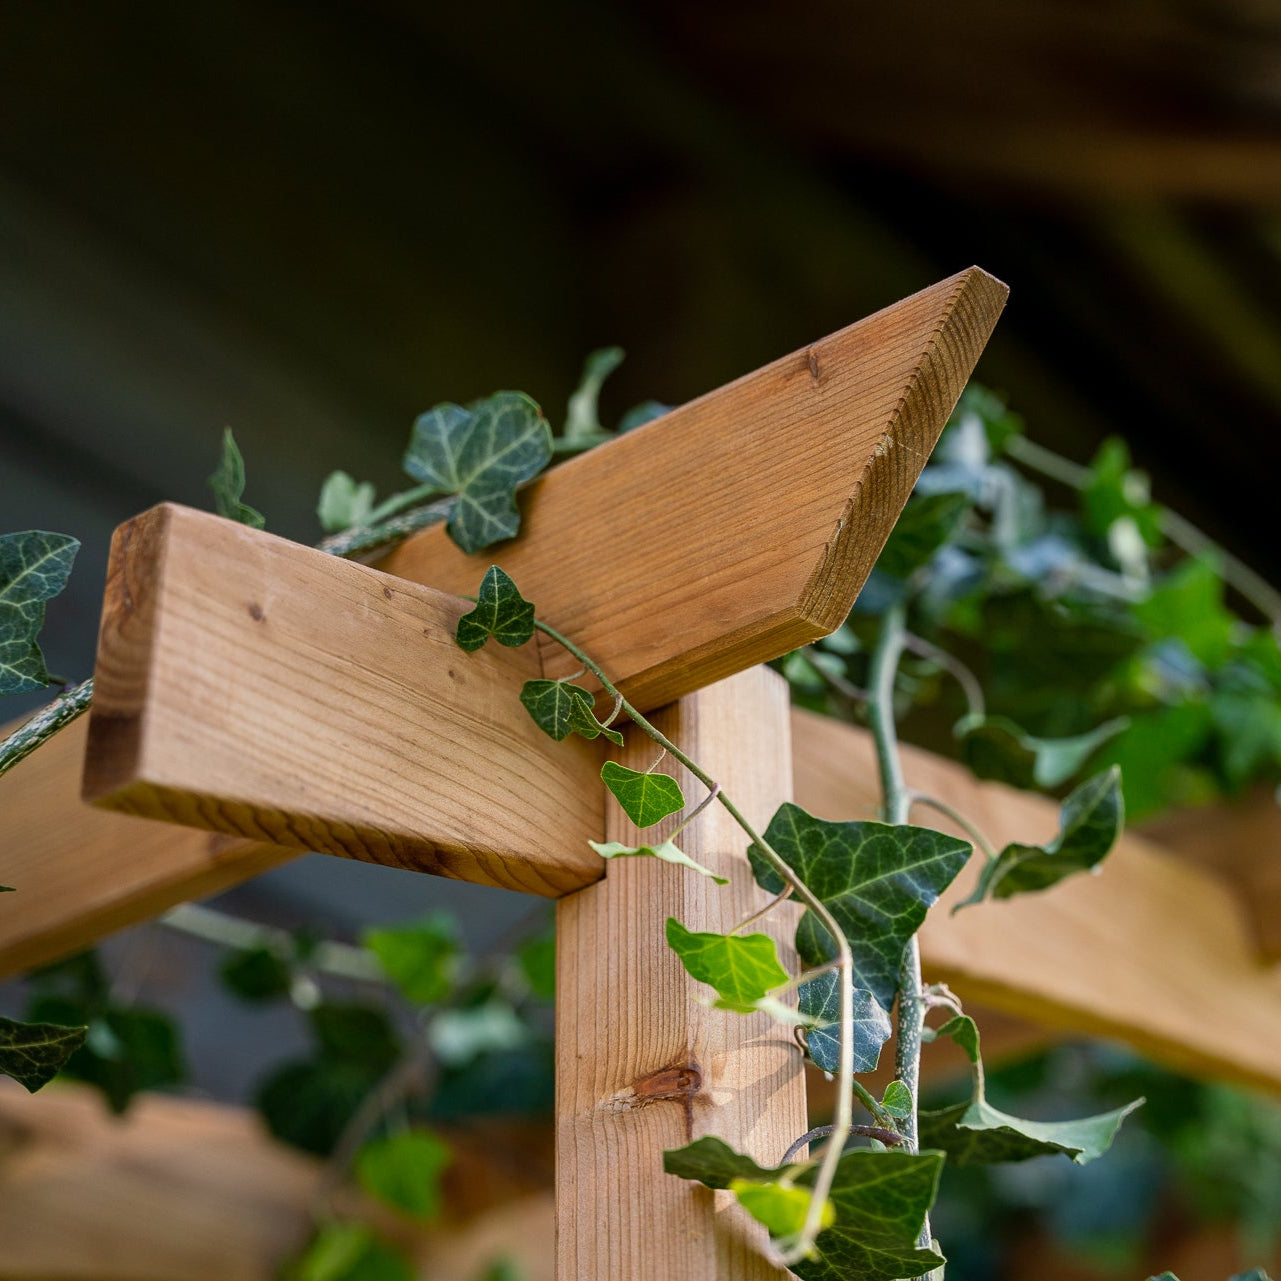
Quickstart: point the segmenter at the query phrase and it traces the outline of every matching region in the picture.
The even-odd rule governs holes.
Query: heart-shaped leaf
[[[587,842],[601,857],[607,859],[636,856],[656,858],[666,862],[685,867],[709,878],[721,885],[728,884],[728,879],[717,875],[708,868],[694,860],[677,847],[671,840],[653,845],[628,846],[618,842]]]
[[[667,919],[666,936],[669,947],[676,952],[690,977],[713,987],[719,995],[718,1007],[742,1013],[752,1013],[768,992],[788,982],[790,977],[778,960],[775,941],[766,934],[743,935],[691,932],[672,917]]]
[[[535,606],[521,596],[513,580],[498,566],[492,565],[486,572],[481,584],[475,608],[459,618],[456,633],[456,643],[469,653],[481,647],[491,637],[507,647],[518,647],[533,637]]]
[[[800,985],[798,995],[799,1012],[814,1024],[806,1031],[806,1041],[810,1058],[822,1070],[833,1073],[839,1070],[840,1024],[839,976],[835,971],[827,971]],[[869,990],[854,987],[853,1057],[855,1073],[874,1071],[877,1066],[881,1049],[891,1034],[891,1022],[889,1016]]]
[[[634,824],[642,829],[653,825],[684,807],[685,799],[679,784],[671,776],[654,771],[640,772],[608,760],[601,768],[601,778]]]
[[[1084,734],[1064,738],[1046,739],[1027,734],[1013,721],[1000,717],[968,717],[958,723],[954,732],[959,739],[963,758],[973,773],[983,779],[995,779],[1022,788],[1054,789],[1072,777],[1098,747],[1129,727],[1128,717],[1115,718]]]
[[[542,730],[557,741],[561,741],[574,731],[589,740],[602,735],[620,746],[623,742],[622,734],[605,726],[595,716],[592,695],[586,690],[569,682],[539,679],[525,682],[520,695],[521,702]]]
[[[40,1023],[25,1023],[0,1016],[0,1072],[13,1078],[33,1093],[50,1081],[85,1041],[88,1030],[87,1026],[64,1026]]]

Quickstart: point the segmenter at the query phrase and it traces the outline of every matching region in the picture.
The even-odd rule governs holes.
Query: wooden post
[[[558,905],[557,1092],[558,1281],[760,1281],[787,1276],[764,1258],[765,1233],[739,1210],[729,1193],[716,1193],[662,1172],[662,1152],[708,1134],[721,1137],[765,1163],[775,1164],[807,1126],[801,1056],[787,1029],[763,1014],[746,1016],[708,1008],[711,989],[690,980],[663,938],[666,918],[673,915],[691,930],[726,932],[769,899],[752,881],[745,855],[747,840],[719,805],[714,805],[680,836],[680,848],[731,880],[727,886],[650,858],[611,862],[605,880],[561,899]],[[790,732],[786,684],[774,672],[758,667],[689,696],[654,716],[660,728],[712,774],[753,823],[764,827],[777,805],[791,798]],[[775,935],[785,964],[794,969],[794,912],[780,908],[753,928]],[[658,752],[650,740],[632,729],[619,759],[632,768],[647,769]],[[635,844],[636,831],[612,803],[606,819],[606,838]],[[706,794],[700,783],[664,761],[681,782],[691,805]]]

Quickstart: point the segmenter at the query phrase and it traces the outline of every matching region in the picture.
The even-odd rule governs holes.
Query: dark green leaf
[[[245,486],[245,470],[242,456],[230,428],[225,428],[223,437],[221,457],[218,466],[208,481],[214,497],[216,512],[222,517],[260,529],[265,526],[265,519],[261,513],[241,501]]]
[[[283,1270],[283,1281],[415,1281],[416,1272],[403,1257],[379,1241],[369,1226],[361,1223],[331,1221],[321,1227],[302,1255]]]
[[[1129,449],[1122,439],[1114,437],[1105,440],[1092,462],[1088,481],[1081,493],[1082,518],[1086,529],[1097,538],[1105,540],[1119,520],[1131,520],[1145,544],[1156,548],[1162,541],[1160,526],[1160,510],[1151,502],[1149,479],[1145,473],[1131,469]]]
[[[897,1118],[903,1119],[912,1116],[913,1100],[911,1091],[902,1081],[894,1080],[887,1085],[880,1105],[891,1115]]]
[[[985,864],[974,892],[955,909],[991,898],[1004,899],[1019,893],[1041,891],[1074,874],[1094,869],[1112,848],[1122,828],[1124,813],[1119,771],[1115,766],[1081,784],[1063,803],[1060,810],[1060,830],[1054,839],[1045,846],[1008,844],[995,859]]]
[[[930,906],[964,866],[972,849],[968,843],[929,829],[868,822],[835,822],[815,818],[790,802],[775,812],[764,837],[827,907],[847,937],[854,955],[854,986],[870,990],[884,1010],[893,1005],[904,948],[920,926]],[[806,912],[797,930],[796,943],[803,964],[812,968],[835,958],[834,942],[811,912]],[[769,892],[780,893],[785,885],[754,846],[748,851],[758,883]]]
[[[481,647],[491,636],[507,647],[516,647],[525,644],[534,634],[534,605],[523,598],[512,579],[500,567],[493,565],[487,570],[480,587],[476,607],[459,618],[455,642],[466,651],[472,652]]]
[[[284,1142],[317,1155],[326,1156],[333,1150],[348,1122],[369,1093],[383,1078],[385,1070],[368,1064],[322,1058],[288,1064],[275,1071],[258,1089],[256,1103],[271,1133]]]
[[[610,438],[610,434],[600,424],[598,403],[601,389],[606,379],[624,360],[624,352],[621,347],[613,346],[592,351],[586,358],[579,384],[569,399],[562,437],[565,442],[576,446],[591,445]]]
[[[1230,788],[1239,788],[1269,768],[1281,764],[1281,703],[1275,696],[1260,690],[1220,689],[1211,694],[1210,711],[1218,742],[1224,777]]]
[[[668,413],[672,407],[656,400],[651,399],[640,403],[627,410],[620,419],[617,430],[620,435],[636,429]]]
[[[49,685],[50,680],[37,639],[44,622],[45,602],[63,591],[79,545],[79,541],[67,535],[40,531],[27,531],[0,535],[0,695],[22,693]]]
[[[728,884],[728,880],[715,874],[712,870],[692,859],[670,841],[649,845],[628,846],[618,842],[588,842],[602,858],[608,859],[637,856],[652,857],[681,866],[708,877],[720,885]]]
[[[219,972],[224,985],[243,1000],[254,1002],[264,1002],[287,996],[290,991],[292,978],[289,966],[275,951],[265,947],[231,955],[223,962]]]
[[[310,1022],[322,1055],[339,1062],[345,1062],[366,1067],[376,1072],[384,1072],[396,1061],[400,1052],[399,1040],[386,1014],[380,1009],[370,1006],[345,1003],[326,1003],[315,1006],[309,1013]]]
[[[525,943],[518,952],[518,962],[534,996],[542,1000],[552,1000],[555,993],[555,938],[554,933],[532,939]]]
[[[965,1015],[956,1015],[934,1031],[934,1036],[948,1036],[966,1055],[976,1068],[981,1062],[980,1037],[977,1025],[973,1019]]]
[[[811,1060],[824,1071],[835,1073],[839,1069],[840,1025],[839,977],[835,971],[828,971],[802,984],[798,992],[800,1013],[817,1024],[806,1029],[806,1041]],[[881,1049],[891,1034],[891,1019],[869,990],[854,987],[854,1034],[853,1041],[854,1071],[858,1073],[876,1070]]]
[[[465,1065],[442,1070],[430,1110],[431,1117],[442,1122],[488,1115],[543,1115],[551,1112],[554,1096],[554,1058],[551,1040],[535,1039],[516,1049],[485,1052]]]
[[[465,407],[448,403],[438,405],[417,419],[403,465],[407,474],[442,495],[456,495],[447,526],[452,539],[466,552],[473,553],[493,543],[514,536],[520,525],[514,496],[519,485],[537,475],[552,458],[551,432],[536,403],[523,393],[503,391]]]
[[[46,1024],[30,1024],[0,1017],[0,1072],[15,1079],[30,1092],[35,1092],[52,1079],[84,1042],[88,1030],[87,1026],[66,1026]]]
[[[1129,723],[1127,717],[1115,718],[1084,734],[1056,739],[1040,738],[1026,733],[1015,722],[1003,717],[968,717],[958,723],[955,732],[960,740],[962,756],[971,771],[981,778],[1001,780],[1019,788],[1052,790],[1071,778],[1100,746],[1123,731]]]
[[[685,799],[678,783],[671,776],[653,771],[639,772],[608,760],[601,768],[601,778],[634,824],[642,829],[653,825],[684,807]]]
[[[712,986],[721,998],[716,1004],[721,1008],[743,1013],[752,1013],[768,992],[788,982],[790,977],[778,960],[775,941],[765,934],[741,935],[691,932],[675,919],[668,917],[666,925],[666,936],[669,947],[679,956],[686,971],[696,980]]]
[[[444,1000],[451,992],[457,967],[459,948],[455,920],[447,913],[433,913],[412,924],[366,931],[362,941],[377,957],[387,975],[408,1000],[417,1004],[433,1004]]]
[[[1163,578],[1147,598],[1133,606],[1134,617],[1143,625],[1152,640],[1179,639],[1196,658],[1211,668],[1217,667],[1228,655],[1236,619],[1223,605],[1223,581],[1215,565],[1207,558],[1183,562]]]
[[[372,1196],[420,1220],[430,1220],[438,1215],[441,1203],[440,1178],[451,1159],[451,1151],[447,1144],[429,1131],[414,1130],[372,1140],[362,1147],[355,1160],[355,1171],[361,1187]]]
[[[665,1173],[700,1182],[713,1189],[727,1189],[734,1180],[739,1179],[761,1182],[769,1182],[776,1178],[782,1169],[764,1168],[749,1157],[736,1152],[721,1139],[709,1136],[701,1138],[681,1148],[663,1151],[663,1166]]]
[[[912,498],[903,510],[876,562],[876,569],[895,578],[904,578],[929,561],[936,552],[959,532],[972,503],[966,493],[940,493]]]
[[[521,702],[539,727],[556,741],[561,741],[573,731],[590,740],[602,735],[619,745],[623,742],[622,734],[603,725],[595,716],[593,697],[587,690],[565,681],[538,679],[525,682],[520,695]]]
[[[730,1188],[738,1201],[752,1218],[763,1224],[774,1238],[793,1237],[802,1230],[813,1198],[811,1190],[805,1188],[777,1183],[762,1183],[740,1179],[732,1181]],[[825,1206],[820,1222],[823,1228],[829,1227],[834,1221],[835,1215],[830,1202]]]
[[[376,488],[371,482],[357,482],[348,474],[340,470],[331,473],[324,482],[317,506],[317,515],[322,528],[328,533],[335,533],[361,524],[373,508]]]

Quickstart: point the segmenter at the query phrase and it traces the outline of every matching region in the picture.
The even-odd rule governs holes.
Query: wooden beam
[[[1142,836],[1126,833],[1095,876],[1078,876],[1045,893],[971,907],[953,916],[950,907],[969,892],[978,869],[968,869],[931,912],[920,935],[926,977],[948,982],[958,994],[1002,1012],[1083,1034],[1115,1037],[1180,1070],[1229,1079],[1281,1093],[1281,975],[1258,962],[1240,904],[1221,878],[1165,853]],[[824,817],[844,819],[874,817],[877,801],[875,755],[867,732],[797,709],[793,712],[797,803]],[[1049,838],[1057,828],[1057,805],[1045,797],[974,779],[962,766],[918,749],[903,748],[908,786],[933,795],[970,817],[995,844]],[[923,809],[914,820],[963,834]]]
[[[748,1017],[708,1008],[709,989],[690,980],[663,936],[670,915],[692,930],[726,932],[769,899],[752,881],[742,833],[719,806],[714,806],[680,838],[683,850],[731,880],[725,887],[655,859],[613,861],[603,882],[560,900],[557,918],[557,1095],[558,1281],[703,1281],[718,1276],[750,1281],[784,1277],[761,1254],[764,1236],[729,1197],[664,1174],[661,1151],[715,1134],[772,1165],[807,1127],[801,1057],[786,1028],[762,1014]],[[764,824],[790,793],[787,687],[773,671],[757,669],[710,687],[659,713],[658,725],[716,777],[753,823]],[[651,741],[632,730],[620,758],[633,768],[647,769],[656,755]],[[796,917],[790,910],[770,914],[758,927],[774,934],[786,959]],[[611,805],[606,838],[636,844],[637,832]],[[702,786],[674,766],[691,801],[703,794]]]
[[[537,648],[488,645],[471,656],[457,648],[453,634],[466,602],[206,513],[165,504],[123,525],[113,538],[85,762],[84,795],[115,811],[555,897],[601,876],[601,861],[586,843],[603,829],[598,751],[579,737],[557,745],[536,726],[518,699],[524,682],[541,676]]]

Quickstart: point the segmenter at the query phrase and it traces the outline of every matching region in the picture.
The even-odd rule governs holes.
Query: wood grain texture
[[[969,907],[953,917],[950,907],[970,892],[979,868],[973,863],[929,915],[920,936],[926,978],[948,982],[959,995],[1008,1014],[1084,1034],[1118,1037],[1153,1058],[1197,1075],[1221,1077],[1281,1093],[1281,975],[1258,961],[1241,904],[1220,877],[1165,853],[1143,836],[1126,833],[1095,876],[1077,876],[1047,892]],[[820,816],[838,819],[874,817],[877,800],[877,778],[870,734],[839,722],[794,709],[793,724],[797,802]],[[962,766],[917,749],[904,747],[907,785],[936,796],[975,821],[997,848],[1012,840],[1046,840],[1057,830],[1057,805],[1041,796],[974,779]],[[913,821],[964,835],[935,812],[916,809]]]
[[[537,728],[518,700],[523,681],[541,676],[536,646],[509,649],[491,643],[470,656],[457,648],[452,635],[468,603],[205,513],[165,504],[122,526],[113,540],[85,762],[85,795],[108,809],[553,897],[600,877],[602,865],[586,843],[601,829],[600,753],[580,738],[557,745]]]
[[[843,621],[907,498],[1004,305],[1007,288],[973,267],[549,472],[521,495],[525,516],[520,537],[491,551],[547,620],[591,653],[643,712],[826,634]],[[461,553],[438,526],[409,539],[379,563],[388,572],[452,592],[475,592],[478,561]],[[550,675],[566,675],[574,666],[556,649],[545,658]]]
[[[732,880],[725,888],[686,870],[650,859],[614,860],[604,880],[558,903],[557,1048],[558,1281],[709,1281],[710,1277],[752,1281],[786,1276],[761,1255],[762,1231],[741,1213],[730,1197],[662,1173],[662,1152],[704,1135],[716,1135],[765,1163],[774,1164],[806,1126],[802,1059],[787,1030],[761,1014],[748,1017],[707,1008],[711,989],[690,980],[664,940],[665,920],[673,915],[691,930],[727,931],[769,898],[752,882],[742,834],[719,806],[713,806],[681,835],[682,849]],[[791,791],[786,687],[774,673],[758,668],[694,694],[656,716],[661,728],[713,774],[754,823],[763,825]],[[789,943],[796,917],[789,910],[774,913],[759,926],[779,939],[785,965],[796,965]],[[621,760],[645,770],[656,757],[652,743],[631,729]],[[612,804],[607,816],[606,838],[635,843],[636,831]],[[705,789],[666,761],[694,804]],[[674,819],[646,834],[671,831]]]

